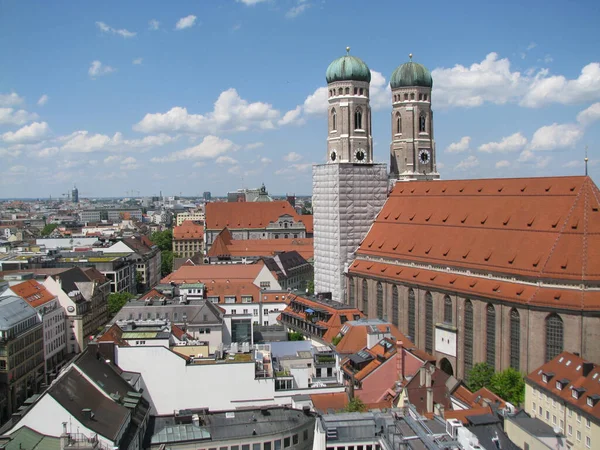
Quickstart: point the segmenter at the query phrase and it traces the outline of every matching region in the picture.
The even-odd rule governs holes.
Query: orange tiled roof
[[[307,233],[312,234],[314,229],[313,224],[313,215],[300,215],[299,218],[301,222],[305,225]]]
[[[514,281],[489,279],[478,276],[470,276],[442,271],[430,270],[417,267],[409,267],[386,263],[374,262],[363,260],[355,260],[349,270],[349,274],[380,277],[410,285],[425,286],[432,289],[438,289],[451,290],[468,296],[473,295],[509,301],[514,303],[541,306],[554,305],[573,310],[600,310],[600,291],[584,290],[566,286],[564,288],[540,286],[531,284],[525,284]]]
[[[506,406],[506,402],[488,389],[484,387],[473,393],[469,389],[462,385],[461,385],[451,394],[460,401],[472,408],[486,407],[486,403],[492,404],[490,403],[496,404],[499,408],[503,408]]]
[[[591,415],[600,421],[600,365],[587,361],[580,357],[568,352],[563,352],[555,358],[529,374],[526,378],[527,383],[550,393],[583,412]],[[573,397],[573,388],[580,393],[578,398]],[[588,398],[592,399],[592,406],[588,405]],[[560,390],[556,382],[560,382]],[[546,375],[547,382],[543,382]]]
[[[460,410],[444,410],[444,419],[457,419],[461,421],[465,425],[469,423],[467,417],[474,416],[489,414],[493,414],[492,409],[488,406],[484,407],[477,407],[468,409]]]
[[[269,223],[277,221],[278,218],[286,214],[293,217],[297,221],[302,218],[287,201],[275,201],[271,202],[214,202],[206,204],[206,228],[211,230],[227,228],[232,229],[246,228],[255,229],[261,229],[267,227]]]
[[[573,280],[598,280],[600,276],[600,253],[594,250],[600,247],[600,192],[589,177],[552,177],[542,178],[429,181],[417,181],[409,183],[397,183],[366,237],[357,252],[357,256],[365,255],[468,269],[484,273],[503,273],[528,277]]]
[[[160,300],[165,299],[168,297],[167,296],[157,290],[153,288],[139,299],[140,301],[151,300]]]
[[[242,303],[242,296],[252,295],[252,302],[259,302],[260,288],[255,285],[250,281],[243,282],[229,281],[229,282],[221,280],[220,281],[210,282],[206,283],[206,297],[212,297],[219,296],[219,303],[224,304],[225,302],[225,297],[235,296],[235,303]]]
[[[28,302],[32,307],[36,308],[56,298],[56,297],[47,290],[43,284],[41,284],[34,280],[27,280],[11,287],[11,289],[14,293]]]
[[[367,322],[362,323],[358,321],[353,323],[346,323],[347,329],[342,338],[336,346],[336,351],[341,354],[353,354],[366,347],[369,328],[371,324]],[[376,327],[380,332],[384,333],[389,332],[395,341],[402,341],[405,348],[410,349],[414,348],[415,346],[408,338],[399,331],[397,327],[390,323],[381,323],[383,324],[372,325]]]
[[[313,238],[273,239],[232,240],[227,243],[225,238],[221,238],[222,231],[215,239],[208,253],[208,257],[254,257],[273,256],[278,253],[289,251],[297,251],[304,259],[309,260],[314,257]]]
[[[340,411],[346,408],[349,402],[347,392],[341,392],[337,393],[314,394],[310,396],[314,409],[321,413],[325,413],[330,410],[335,411]]]
[[[123,331],[117,324],[113,324],[102,336],[96,340],[101,343],[104,342],[110,342],[116,344],[120,346],[129,346],[129,344],[124,340],[122,338]]]
[[[179,226],[175,226],[173,229],[173,239],[177,241],[178,240],[196,240],[203,239],[204,233],[204,226],[197,224],[190,220],[186,220]]]
[[[181,341],[185,339],[190,339],[193,338],[182,329],[178,326],[172,323],[171,328],[171,332],[177,339]]]
[[[199,265],[195,266],[182,266],[177,270],[161,280],[161,283],[168,283],[172,282],[179,283],[192,283],[201,282],[207,284],[213,280],[250,281],[254,281],[264,266],[264,262],[260,261],[254,264]]]

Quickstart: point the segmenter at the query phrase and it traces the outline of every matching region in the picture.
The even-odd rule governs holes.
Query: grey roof
[[[540,420],[536,418],[528,417],[509,417],[506,419],[513,422],[521,428],[526,431],[530,434],[537,437],[556,437],[557,433],[553,429],[551,426]]]
[[[307,341],[293,341],[271,342],[267,343],[271,345],[271,353],[272,357],[296,356],[299,351],[312,351],[312,345],[310,341],[306,340]]]
[[[151,444],[172,443],[186,441],[193,441],[210,439],[210,433],[205,428],[190,424],[176,424],[172,425],[166,425],[151,437]]]
[[[503,450],[520,450],[520,448],[511,441],[502,429],[501,423],[471,426],[467,428],[478,438],[480,446],[486,449],[492,449],[499,448]]]
[[[158,313],[163,319],[168,312],[170,321],[174,323],[181,324],[185,322],[189,327],[198,324],[222,324],[222,314],[218,308],[210,302],[204,300],[198,303],[180,304],[175,301],[164,305],[158,304],[148,305],[141,301],[132,301],[126,304],[115,316],[114,320],[129,320],[130,313],[135,320],[141,312],[143,320],[147,318],[147,313],[151,313],[154,319]],[[174,313],[179,314],[176,320]],[[186,314],[186,320],[183,319],[183,314]],[[208,317],[204,321],[204,315]]]
[[[33,307],[20,297],[12,295],[0,297],[0,330],[7,331],[19,323],[32,317],[37,316],[37,312]]]
[[[391,415],[374,412],[360,413],[348,413],[323,415],[322,419],[325,430],[330,430],[335,429],[337,433],[337,441],[341,442],[373,440],[378,432],[383,428],[385,430],[389,425],[394,425],[394,421]]]

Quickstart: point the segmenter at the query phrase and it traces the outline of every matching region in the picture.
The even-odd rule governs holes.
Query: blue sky
[[[325,70],[349,46],[372,70],[373,137],[376,161],[389,163],[391,101],[388,85],[390,75],[410,54],[432,71],[434,86],[432,97],[439,173],[446,179],[463,178],[583,174],[584,145],[589,145],[590,173],[596,181],[600,172],[600,65],[599,2],[517,1],[494,2],[422,2],[330,0],[110,1],[105,2],[0,0],[0,159],[1,163],[0,197],[58,196],[76,183],[83,196],[123,196],[132,189],[143,194],[197,195],[209,189],[215,196],[244,186],[253,188],[264,182],[271,193],[311,193],[311,164],[326,161]]]

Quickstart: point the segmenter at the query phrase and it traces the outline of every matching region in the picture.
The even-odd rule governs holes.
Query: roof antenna
[[[584,160],[585,166],[585,175],[587,178],[588,174],[588,160],[589,162],[588,155],[588,147],[586,144],[585,149],[585,156]]]
[[[346,48],[347,56],[348,54],[349,56],[350,48],[348,45]]]
[[[409,59],[412,63],[413,54],[411,52],[409,55]]]

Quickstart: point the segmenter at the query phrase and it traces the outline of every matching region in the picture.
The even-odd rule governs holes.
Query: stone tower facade
[[[353,258],[355,252],[387,198],[388,175],[386,164],[373,164],[373,150],[371,132],[371,111],[369,101],[370,70],[362,60],[348,54],[331,62],[327,71],[328,95],[329,99],[327,147],[326,163],[313,166],[314,261],[315,287],[316,293],[330,293],[333,300],[342,302],[346,300],[344,274]]]
[[[439,179],[439,174],[436,167],[436,156],[434,136],[433,115],[431,105],[432,77],[424,66],[412,62],[412,54],[411,61],[400,66],[394,71],[390,83],[392,90],[392,107],[391,122],[392,138],[390,148],[390,179],[403,181],[416,180]]]

